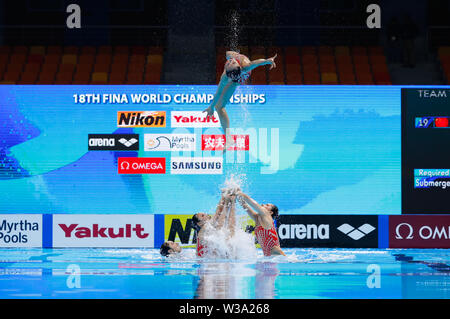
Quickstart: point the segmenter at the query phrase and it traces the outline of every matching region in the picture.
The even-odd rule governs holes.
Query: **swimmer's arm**
[[[225,198],[224,204],[222,207],[221,211],[218,215],[218,219],[216,220],[215,227],[218,229],[222,228],[223,224],[224,226],[226,215],[227,217],[227,212],[230,206],[230,202],[228,198]]]
[[[235,203],[236,198],[234,195],[231,199],[231,205],[229,215],[228,226],[229,224],[229,229],[231,236],[233,236],[235,231],[235,223],[236,225],[235,217],[236,205],[236,201]]]
[[[258,213],[257,213],[252,209],[250,207],[240,195],[239,198],[239,202],[243,208],[251,218],[252,218],[255,222],[258,216]]]
[[[265,209],[261,206],[254,200],[246,194],[242,193],[240,193],[239,196],[241,196],[245,202],[253,208],[256,215],[265,216],[267,216],[268,213],[266,209]]]
[[[222,193],[222,195],[221,198],[216,208],[216,210],[212,220],[213,222],[217,222],[223,211],[224,206],[225,202],[225,198]]]
[[[243,67],[243,69],[241,69],[245,72],[248,72],[260,66],[267,65],[271,65],[271,69],[277,66],[276,65],[274,61],[277,55],[274,56],[274,57],[267,59],[259,59],[251,61],[250,63]]]

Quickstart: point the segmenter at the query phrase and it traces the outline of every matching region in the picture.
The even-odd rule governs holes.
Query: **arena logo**
[[[347,248],[374,248],[378,247],[378,232],[374,230],[378,227],[378,216],[352,215],[289,215],[281,214],[279,220],[280,225],[278,229],[281,247],[323,247],[332,248],[336,247]],[[357,225],[360,227],[355,227],[351,225]]]
[[[42,247],[42,215],[17,215],[0,215],[0,247]]]
[[[307,239],[330,239],[330,231],[329,233],[330,228],[328,224],[322,224],[318,225],[314,224],[283,224],[279,227],[278,231],[280,239],[300,239],[298,240]]]
[[[166,170],[165,162],[165,158],[144,158],[126,157],[118,158],[118,173],[121,174],[165,174]]]
[[[185,128],[192,127],[220,127],[220,121],[216,112],[215,112],[213,116],[207,116],[207,114],[201,111],[171,111],[171,127],[181,127]]]
[[[403,215],[399,216],[389,216],[389,248],[450,248],[450,215]]]
[[[123,144],[124,145],[129,148],[130,147],[139,141],[137,140],[139,139],[133,138],[132,138],[128,140],[124,138],[120,138],[122,139],[119,139],[119,143]]]
[[[354,240],[358,240],[362,238],[370,233],[375,230],[375,229],[376,228],[369,224],[364,224],[356,229],[356,228],[346,223],[345,223],[340,226],[337,229],[348,236]]]
[[[90,147],[95,147],[97,146],[102,147],[106,146],[107,147],[114,147],[115,145],[115,139],[113,138],[90,138],[88,143]]]
[[[195,134],[144,134],[144,150],[147,151],[195,151],[196,143],[196,138]]]
[[[223,157],[190,157],[192,158],[184,157],[171,157],[171,174],[222,174],[223,166]]]
[[[122,151],[139,150],[139,134],[88,134],[88,150],[91,151],[101,150],[114,151]]]
[[[78,224],[72,224],[68,225],[64,224],[58,224],[58,225],[64,233],[65,238],[70,238],[73,236],[77,238],[112,238],[110,239],[119,238],[132,238],[134,234],[138,238],[143,239],[148,237],[150,233],[145,233],[144,228],[141,224],[137,224],[133,226],[132,224],[127,224],[123,227],[120,227],[116,229],[113,227],[99,227],[99,224],[93,224],[92,228],[88,227],[78,227]]]
[[[118,127],[166,127],[166,111],[119,111],[117,114],[117,123]]]

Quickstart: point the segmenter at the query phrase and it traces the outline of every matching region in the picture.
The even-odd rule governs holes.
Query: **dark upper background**
[[[2,0],[0,4],[0,82],[8,84],[104,84],[215,84],[221,71],[224,49],[238,50],[255,58],[278,53],[279,70],[273,72],[259,71],[251,84],[448,84],[450,74],[449,25],[450,0],[421,1],[307,0],[298,1],[286,0],[226,0],[222,1],[200,0],[69,0]],[[371,2],[381,5],[382,29],[368,29],[365,23],[367,17],[366,8]],[[81,6],[81,29],[67,29],[66,24],[66,8],[71,2]]]

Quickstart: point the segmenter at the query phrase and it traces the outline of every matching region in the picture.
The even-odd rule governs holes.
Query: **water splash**
[[[257,255],[257,250],[254,244],[254,239],[252,235],[245,232],[236,225],[235,234],[231,236],[229,229],[225,226],[220,229],[205,229],[204,241],[208,248],[205,258],[210,259],[230,259],[234,260],[251,259],[255,259]]]
[[[233,172],[229,174],[229,175],[221,186],[222,189],[237,189],[235,188],[243,189],[244,185],[245,187],[247,183],[247,178],[246,174],[242,173],[235,173]]]
[[[244,129],[248,124],[251,120],[251,115],[249,111],[249,104],[241,102],[236,106],[239,106],[240,108],[241,125]],[[239,95],[251,95],[256,93],[253,87],[251,86],[238,86],[236,89],[234,94]]]
[[[233,10],[229,18],[230,24],[229,26],[230,30],[227,37],[228,47],[233,51],[239,52],[239,38],[241,30],[240,23],[239,24],[240,17],[238,11],[234,10]]]

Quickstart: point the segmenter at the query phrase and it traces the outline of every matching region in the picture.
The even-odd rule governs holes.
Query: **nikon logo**
[[[118,111],[117,117],[118,127],[166,127],[166,111],[126,111],[128,112]]]

